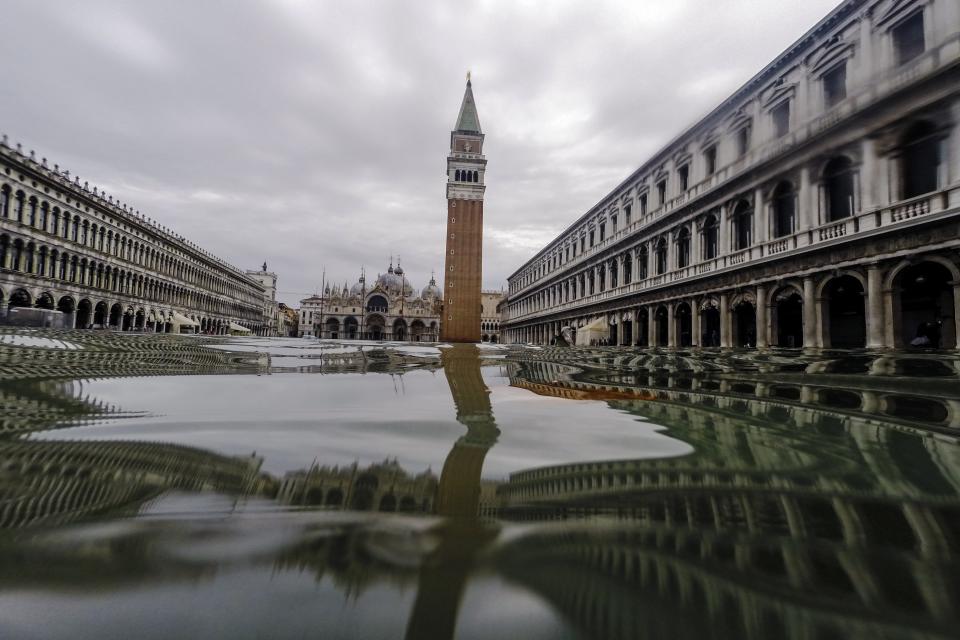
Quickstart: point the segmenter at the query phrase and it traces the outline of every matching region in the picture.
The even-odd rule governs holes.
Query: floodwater
[[[215,338],[21,330],[0,336],[0,638],[672,638],[953,638],[960,625],[960,355],[947,353],[669,351],[340,342],[307,339]]]

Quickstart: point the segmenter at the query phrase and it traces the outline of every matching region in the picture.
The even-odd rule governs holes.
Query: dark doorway
[[[778,346],[788,348],[799,348],[803,346],[803,304],[801,295],[794,291],[788,291],[776,297],[776,332]]]
[[[900,298],[900,332],[903,346],[938,348],[954,348],[956,344],[953,296],[950,272],[942,265],[932,262],[923,262],[906,268],[898,274],[894,287]]]
[[[846,275],[834,279],[827,284],[824,297],[827,308],[826,319],[828,323],[830,340],[830,346],[838,348],[860,348],[866,345],[866,324],[863,287],[856,278]]]
[[[736,344],[739,347],[755,347],[757,343],[756,309],[754,305],[749,302],[743,301],[735,307],[733,316]]]
[[[720,335],[721,327],[721,321],[719,309],[711,307],[703,311],[701,317],[701,345],[705,347],[719,347],[721,343]]]
[[[677,307],[676,314],[678,346],[683,347],[688,347],[692,345],[692,316],[689,304],[682,303]]]
[[[656,326],[657,346],[667,346],[668,342],[668,329],[669,315],[665,307],[661,307],[656,310],[655,318]]]

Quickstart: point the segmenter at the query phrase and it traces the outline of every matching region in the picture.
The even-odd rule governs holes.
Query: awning
[[[603,338],[608,338],[610,334],[608,322],[602,316],[595,319],[584,327],[580,328],[576,334],[576,345],[590,345],[592,341],[598,341]]]
[[[243,326],[233,322],[229,322],[229,332],[244,333],[248,334],[253,332],[251,330]]]
[[[173,314],[172,324],[180,326],[188,326],[199,327],[199,323],[183,315],[178,312],[174,311]]]

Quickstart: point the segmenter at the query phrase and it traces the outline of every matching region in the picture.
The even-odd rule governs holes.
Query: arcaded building
[[[849,0],[840,5],[709,114],[676,137],[510,276],[504,341],[546,343],[563,334],[568,341],[660,346],[903,347],[911,345],[957,348],[960,288],[960,4],[953,0]]]
[[[46,161],[8,145],[5,135],[0,143],[0,320],[30,308],[62,313],[61,324],[69,328],[104,328],[158,332],[178,332],[226,334],[234,329],[262,333],[267,323],[264,314],[264,287],[244,273],[189,240],[161,226],[131,208]]]

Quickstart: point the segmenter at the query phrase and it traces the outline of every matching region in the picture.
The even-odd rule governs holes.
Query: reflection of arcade
[[[769,393],[798,386],[796,373],[769,371],[750,382],[680,370],[633,369],[620,374],[592,374],[589,362],[581,362],[577,370],[538,361],[510,367],[511,383],[545,395],[616,394],[610,405],[668,427],[669,433],[692,444],[697,453],[679,459],[595,461],[515,472],[498,491],[498,513],[507,519],[544,520],[612,516],[620,523],[609,527],[569,524],[561,529],[545,528],[506,545],[497,558],[501,572],[547,598],[589,637],[617,638],[650,637],[914,637],[912,629],[945,638],[959,621],[953,604],[960,595],[956,551],[960,543],[960,474],[955,445],[929,433],[882,423],[875,405],[836,404],[843,393],[876,398],[885,406],[885,380],[867,375],[804,377],[804,387],[833,384],[832,392]],[[928,390],[936,398],[938,385],[932,380]],[[910,388],[900,378],[899,391]],[[634,392],[636,400],[621,399]]]

